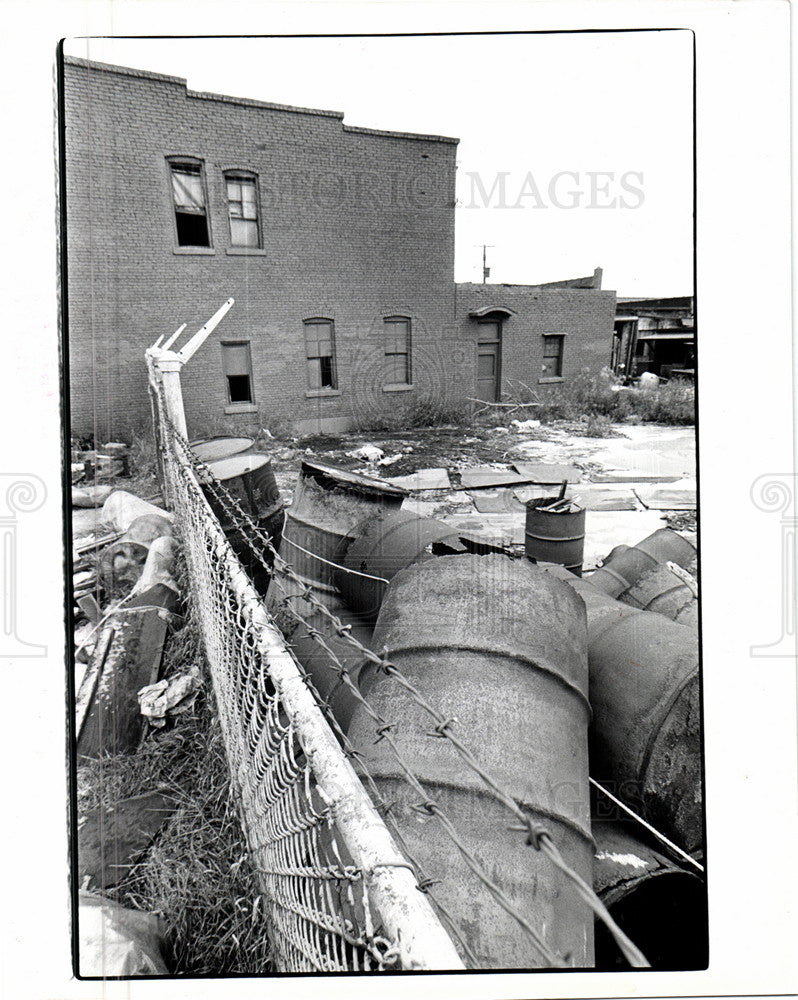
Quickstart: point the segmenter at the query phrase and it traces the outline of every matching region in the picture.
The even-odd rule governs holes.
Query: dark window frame
[[[405,379],[398,381],[391,379],[386,379],[385,385],[412,385],[412,317],[400,314],[383,317],[383,333],[387,336],[389,325],[397,325],[401,322],[405,324],[405,351],[388,350],[388,344],[384,344],[384,354],[385,358],[405,357]]]
[[[262,217],[258,177],[257,172],[239,168],[230,168],[223,171],[223,180],[228,226],[228,231],[230,239],[230,246],[237,249],[263,249],[263,237],[261,221]],[[255,222],[257,237],[256,244],[244,243],[238,243],[234,242],[233,227],[234,217],[231,213],[230,208],[232,202],[229,196],[228,187],[228,181],[243,181],[252,183],[254,190],[255,220],[245,219],[243,215],[243,198],[241,199],[242,209],[242,216],[237,221]]]
[[[209,192],[205,164],[202,159],[191,156],[176,155],[166,157],[169,200],[171,206],[175,246],[182,251],[213,249],[213,241],[210,214]],[[180,212],[179,207],[175,199],[174,182],[175,173],[179,173],[182,167],[184,173],[198,175],[200,182],[203,201],[203,213]],[[200,217],[204,220],[206,242],[181,242],[181,223],[178,216]]]
[[[309,391],[315,392],[338,391],[337,363],[334,320],[329,317],[316,316],[303,319],[303,331],[305,346],[306,367],[308,386]],[[327,327],[329,331],[330,354],[310,353],[314,343],[318,351],[319,337],[308,337],[315,327]],[[314,369],[311,362],[318,362],[318,377],[319,385],[314,385]]]
[[[255,404],[254,383],[252,368],[251,342],[247,340],[225,340],[220,342],[222,354],[222,367],[225,379],[228,406]],[[246,349],[248,371],[230,374],[227,370],[227,363],[225,359],[225,348],[242,348]],[[231,379],[245,378],[248,380],[248,399],[233,398]]]
[[[567,334],[561,333],[548,333],[542,334],[543,342],[543,363],[545,367],[544,377],[549,378],[562,378],[565,340]],[[555,371],[550,371],[547,362],[555,358]],[[556,352],[550,352],[548,348],[556,342]]]

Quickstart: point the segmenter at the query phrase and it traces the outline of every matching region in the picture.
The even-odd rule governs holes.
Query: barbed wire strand
[[[185,438],[171,426],[172,435],[183,451],[184,460],[203,474],[202,485],[211,490],[217,500],[224,505],[239,529],[245,528],[244,536],[252,553],[271,574],[274,570],[263,557],[261,547],[271,554],[274,566],[300,588],[300,593],[289,595],[291,599],[301,597],[327,619],[335,633],[353,646],[364,659],[395,679],[436,723],[433,735],[448,739],[466,763],[483,781],[497,800],[519,819],[519,825],[511,828],[527,834],[528,843],[543,853],[574,885],[578,893],[607,927],[630,965],[640,968],[650,967],[644,955],[619,927],[591,887],[565,862],[546,828],[534,821],[480,764],[468,747],[450,731],[453,721],[439,714],[393,663],[375,653],[350,634],[349,629],[313,592],[308,583],[298,576],[273,546],[271,539],[202,463],[193,454]],[[377,725],[376,732],[390,746],[410,785],[425,797],[419,806],[438,818],[446,829],[446,817],[439,812],[440,807],[430,801],[424,789],[404,762],[389,733],[390,725],[373,710],[350,677],[348,671],[318,633],[288,602],[285,607],[296,619],[304,624],[309,634],[329,655],[342,682]],[[500,888],[488,880],[481,879],[504,909],[508,901]],[[480,867],[475,859],[466,857],[467,847],[463,857],[479,877]],[[512,912],[515,908],[509,903],[511,913],[522,926],[530,927],[523,915]],[[532,929],[531,940],[543,951],[549,951]],[[556,955],[552,964],[559,964]],[[279,580],[275,573],[271,579]],[[349,754],[358,752],[350,748]]]

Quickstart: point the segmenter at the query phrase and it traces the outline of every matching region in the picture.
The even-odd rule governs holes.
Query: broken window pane
[[[174,205],[178,246],[191,246],[210,247],[210,242],[205,203],[202,169],[199,164],[170,163],[173,201]]]
[[[225,343],[221,344],[222,356],[222,369],[227,380],[228,399],[230,403],[253,403],[250,345],[244,341],[240,343]]]
[[[326,320],[305,321],[304,327],[309,388],[313,390],[328,388],[332,389],[336,388],[335,373],[334,330],[332,321]]]

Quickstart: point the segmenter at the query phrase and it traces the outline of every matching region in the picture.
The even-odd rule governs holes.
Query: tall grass
[[[626,388],[618,389],[613,375],[605,369],[598,373],[584,370],[556,386],[545,386],[540,394],[540,404],[534,411],[534,416],[544,422],[560,419],[577,420],[584,418],[605,418],[613,423],[631,420],[677,425],[692,425],[695,421],[695,387],[688,382],[674,381],[650,389]]]

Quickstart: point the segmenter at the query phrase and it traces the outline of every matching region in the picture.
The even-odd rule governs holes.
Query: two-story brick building
[[[470,397],[497,398],[509,382],[567,379],[569,372],[609,362],[615,295],[577,281],[548,286],[454,285],[455,138],[358,128],[344,123],[343,114],[190,91],[184,79],[68,58],[64,65],[68,329],[72,433],[114,438],[149,419],[143,353],[148,345],[185,322],[192,333],[230,296],[237,303],[183,373],[183,387],[190,432],[292,423],[299,431],[367,426],[374,415],[413,400],[456,403]]]

